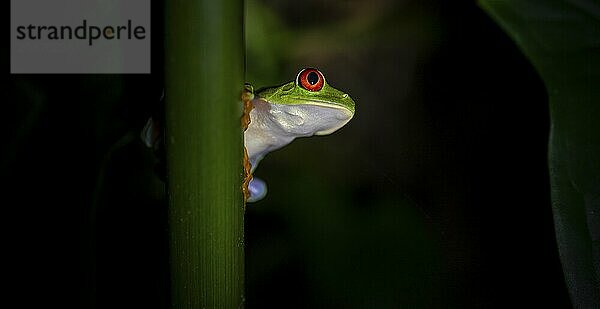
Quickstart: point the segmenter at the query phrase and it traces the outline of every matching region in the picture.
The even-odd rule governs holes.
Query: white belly
[[[244,134],[244,141],[248,154],[249,160],[252,166],[253,172],[261,159],[268,153],[284,146],[292,142],[295,136],[282,133],[285,133],[276,120],[272,118],[270,104],[262,100],[253,100],[254,107],[250,113],[250,123]]]

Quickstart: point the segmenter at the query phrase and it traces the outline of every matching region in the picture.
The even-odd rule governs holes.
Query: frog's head
[[[342,127],[353,117],[355,110],[355,103],[349,95],[329,85],[321,72],[313,68],[307,68],[300,71],[297,76],[296,80],[276,87],[272,87],[259,90],[256,94],[258,98],[272,104],[274,108],[302,119],[302,125],[308,129],[313,129],[315,135],[324,135],[332,133]]]

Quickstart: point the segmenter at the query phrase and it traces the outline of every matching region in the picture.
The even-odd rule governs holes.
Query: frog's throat
[[[295,138],[331,134],[346,124],[352,118],[353,113],[345,108],[326,104],[286,104],[274,104],[261,99],[252,100],[254,107],[250,114],[251,120],[250,124],[244,135],[245,144],[253,171],[261,159],[267,154],[292,142]]]
[[[342,105],[334,103],[316,100],[306,100],[304,104],[280,104],[269,102],[263,99],[253,101],[255,106],[264,101],[269,107],[267,117],[273,124],[279,126],[279,131],[283,134],[289,134],[298,137],[302,137],[316,135],[328,135],[338,130],[351,120],[353,113]]]

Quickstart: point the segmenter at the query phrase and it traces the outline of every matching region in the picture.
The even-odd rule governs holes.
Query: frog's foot
[[[251,101],[254,97],[253,91],[253,87],[249,84],[246,83],[241,97],[243,104],[243,113],[241,119],[241,124],[242,132],[246,131],[249,125],[251,120],[250,113],[253,107]],[[248,202],[253,202],[259,199],[252,199],[253,197],[249,188],[249,183],[251,183],[252,177],[252,166],[249,160],[247,150],[244,145],[244,154],[243,161],[244,173],[244,177],[242,185],[242,189],[244,200]]]
[[[246,148],[244,146],[243,168],[244,166],[244,177],[242,185],[242,190],[244,198],[244,201],[246,201],[250,198],[250,193],[248,188],[249,184],[252,179],[251,168],[251,164],[248,158],[248,156]]]
[[[262,199],[266,196],[267,192],[267,187],[265,182],[260,179],[253,177],[250,181],[248,186],[248,190],[250,195],[248,199],[247,198],[247,202],[254,202],[258,201]]]
[[[159,141],[161,137],[161,132],[160,123],[155,122],[151,116],[147,122],[142,131],[140,137],[146,146],[150,148],[156,149]]]

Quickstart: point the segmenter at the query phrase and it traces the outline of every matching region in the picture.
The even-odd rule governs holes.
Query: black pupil
[[[316,72],[310,72],[307,76],[307,80],[311,85],[315,85],[318,82],[319,78]]]

